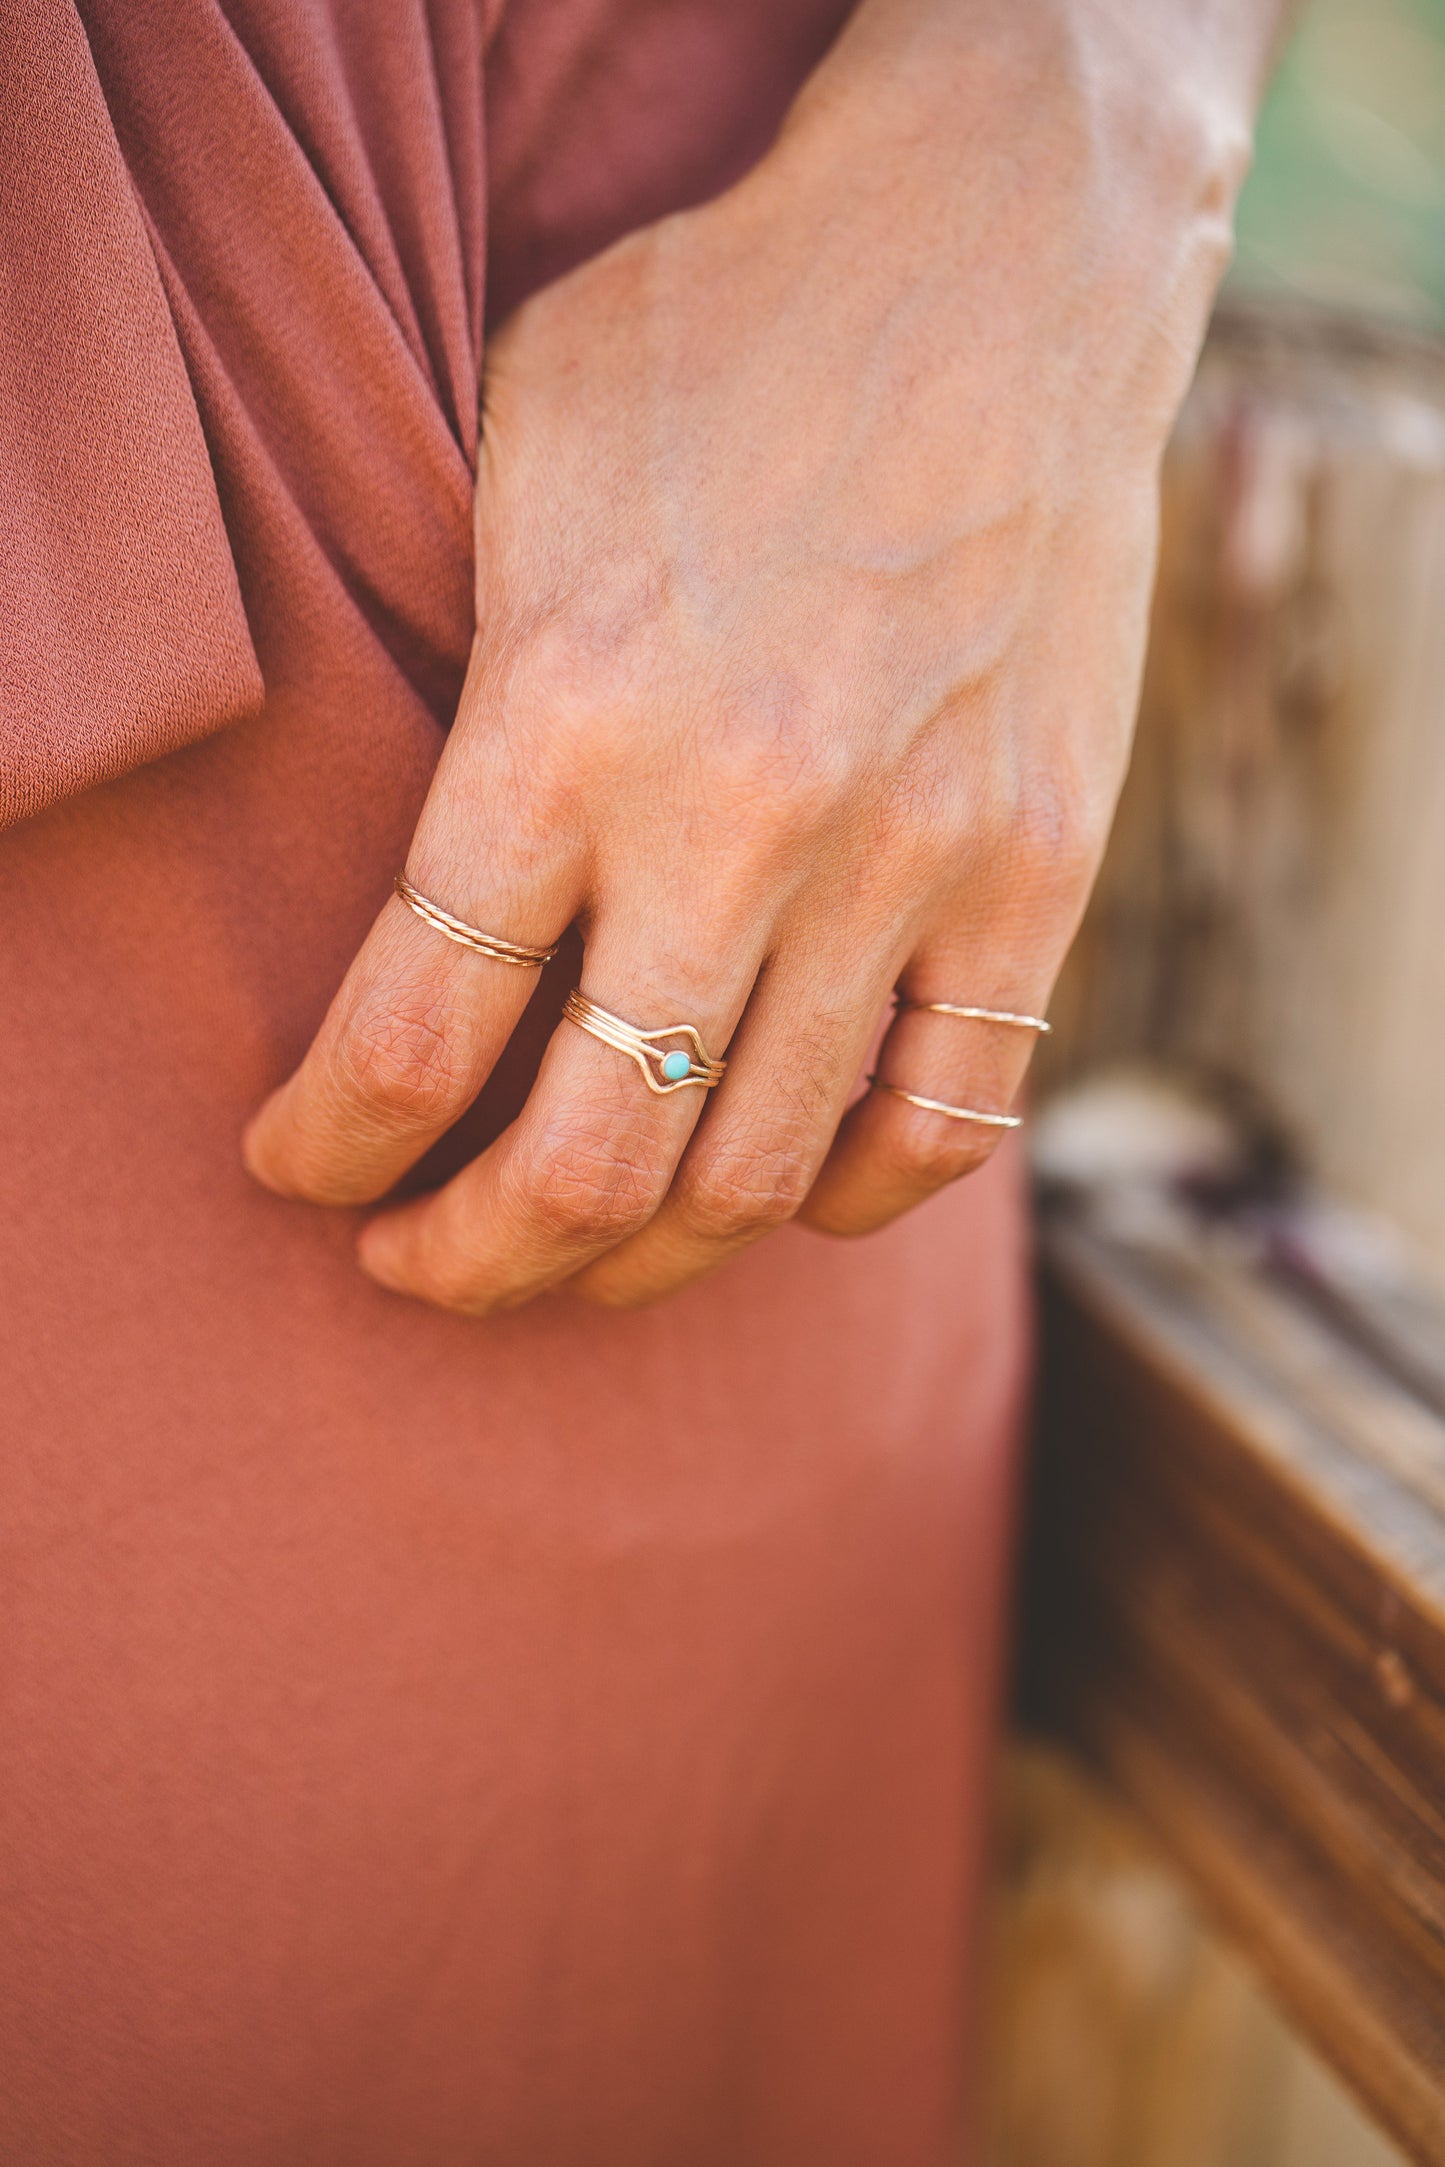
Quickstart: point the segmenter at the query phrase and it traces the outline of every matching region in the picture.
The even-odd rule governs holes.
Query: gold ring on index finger
[[[425,896],[413,886],[403,871],[394,877],[395,892],[401,901],[427,924],[450,940],[499,962],[522,968],[539,969],[557,953],[557,944],[539,947],[514,942],[476,928]]]

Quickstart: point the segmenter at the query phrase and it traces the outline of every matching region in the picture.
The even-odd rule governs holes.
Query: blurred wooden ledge
[[[1089,1212],[1046,1211],[1041,1232],[1045,1355],[1027,1581],[1021,1699],[1026,1720],[1075,1748],[1135,1810],[1308,2038],[1414,2160],[1445,2163],[1445,1417],[1407,1357],[1423,1330],[1420,1301],[1280,1267],[1280,1207],[1268,1208],[1261,1228],[1167,1213],[1143,1230],[1096,1223]]]
[[[1402,2156],[1274,2006],[1242,1955],[1216,1930],[1184,1877],[1139,1820],[1071,1754],[1045,1740],[1015,1738],[1008,1755],[989,1973],[986,2167],[1401,2167]]]
[[[1445,943],[1445,343],[1383,324],[1300,307],[1235,301],[1217,319],[1165,465],[1160,563],[1134,759],[1099,886],[1050,1008],[1055,1029],[1036,1062],[1044,1337],[1034,1534],[1024,1613],[1023,1709],[1072,1759],[1016,1748],[1001,1835],[997,2167],[1375,2167],[1387,2148],[1337,2094],[1308,2137],[1289,2138],[1257,2075],[1267,2034],[1320,2097],[1333,2081],[1253,1994],[1249,1967],[1400,2147],[1445,2164]]]

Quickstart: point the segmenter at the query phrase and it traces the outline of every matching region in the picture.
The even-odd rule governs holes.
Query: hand
[[[1153,561],[1158,463],[1223,258],[1240,131],[1179,105],[1110,30],[1116,122],[1100,123],[1098,74],[981,5],[945,112],[927,47],[905,38],[878,68],[876,14],[816,79],[773,154],[724,199],[635,235],[527,303],[490,348],[477,509],[477,636],[464,693],[407,861],[415,886],[461,918],[513,940],[542,945],[580,923],[588,994],[644,1029],[687,1018],[729,1066],[719,1089],[653,1097],[630,1061],[563,1022],[519,1119],[443,1189],[378,1214],[361,1234],[361,1263],[383,1284],[474,1315],[513,1306],[564,1280],[600,1302],[633,1305],[667,1293],[791,1216],[840,1235],[874,1229],[983,1161],[998,1134],[873,1091],[848,1104],[896,983],[910,996],[1040,1013],[1085,902],[1127,754]],[[248,1132],[248,1164],[284,1194],[351,1205],[381,1197],[475,1098],[517,1022],[536,978],[454,946],[393,899],[383,909],[304,1062]],[[1032,1048],[1027,1033],[910,1012],[892,1022],[877,1063],[883,1077],[953,1105],[1008,1108]]]

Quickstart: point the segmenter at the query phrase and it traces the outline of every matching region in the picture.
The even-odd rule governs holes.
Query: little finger
[[[1019,1125],[1016,1101],[1039,1034],[1046,1028],[1036,983],[998,982],[981,961],[964,975],[956,961],[917,958],[904,978],[898,1010],[885,1036],[868,1093],[850,1110],[803,1213],[808,1224],[834,1234],[855,1235],[876,1229],[986,1162],[1004,1135]]]

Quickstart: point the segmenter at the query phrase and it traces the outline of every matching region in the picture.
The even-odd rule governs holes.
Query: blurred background
[[[1316,0],[1304,10],[1264,112],[1255,165],[1240,206],[1236,265],[1229,284],[1235,292],[1284,292],[1331,304],[1363,308],[1437,328],[1445,326],[1445,0]]]
[[[1385,1400],[1416,1422],[1422,1463],[1445,1464],[1445,0],[1316,0],[1303,8],[1264,113],[1220,313],[1166,466],[1161,563],[1136,755],[1098,891],[1051,1008],[1055,1029],[1035,1066],[1044,1281],[1058,1299],[1049,1188],[1091,1196],[1104,1236],[1141,1223],[1181,1268],[1201,1258],[1244,1320],[1289,1309],[1308,1279],[1311,1347],[1337,1329],[1366,1345]],[[1445,2162],[1445,1883],[1418,1832],[1445,1828],[1445,1748],[1405,1765],[1384,1712],[1357,1700],[1347,1666],[1255,1691],[1255,1650],[1224,1649],[1241,1593],[1198,1529],[1150,1519],[1128,1477],[1098,1476],[1097,1519],[1045,1555],[1037,1531],[1057,1509],[1050,1466],[1089,1455],[1088,1388],[1047,1337],[1025,1642],[1062,1681],[1064,1720],[1027,1718],[1006,1768],[990,2001],[990,2167],[1382,2167]],[[1435,1984],[1387,2033],[1363,1976],[1352,2084],[1261,1986],[1247,1930],[1232,1939],[1211,1924],[1209,1875],[1183,1871],[1178,1830],[1129,1776],[1151,1707],[1140,1680],[1150,1668],[1153,1703],[1227,1795],[1247,1800],[1254,1747],[1301,1771],[1300,1798],[1281,1805],[1304,1860],[1331,1813],[1351,1813],[1341,1740],[1370,1753],[1408,1831],[1352,1888],[1367,1924],[1380,1912],[1387,1855]],[[1445,1513],[1370,1461],[1368,1443],[1349,1479],[1390,1489],[1433,1588],[1445,1587]],[[1425,2073],[1413,2135],[1371,2063],[1409,2033]],[[1137,1488],[1175,1441],[1158,1420],[1132,1441]],[[1306,1953],[1345,1888],[1328,1869],[1320,1918],[1280,1913]],[[1214,1571],[1215,1612],[1180,1669],[1193,1596]],[[1180,1796],[1210,1835],[1185,1751]],[[1209,1225],[1191,1216],[1190,1184],[1213,1192]],[[1082,1597],[1058,1599],[1074,1544]],[[1274,1729],[1289,1699],[1304,1712],[1295,1735]],[[1113,1653],[1060,1662],[1059,1646],[1110,1647]],[[1260,1250],[1263,1224],[1298,1284]],[[1445,1703],[1419,1710],[1445,1741]],[[1331,1388],[1309,1382],[1325,1429]]]

